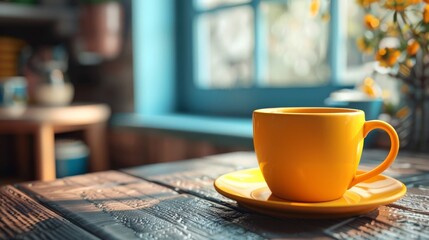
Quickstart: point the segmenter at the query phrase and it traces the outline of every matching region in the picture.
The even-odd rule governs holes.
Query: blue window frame
[[[193,2],[188,0],[158,0],[156,1],[133,1],[134,49],[136,112],[146,114],[159,114],[176,112],[209,115],[218,115],[250,117],[253,110],[258,108],[282,106],[322,106],[325,98],[333,91],[341,87],[339,83],[341,72],[344,68],[344,51],[338,47],[343,40],[339,30],[341,22],[339,18],[340,12],[340,0],[331,0],[330,8],[328,60],[331,72],[330,78],[325,85],[310,87],[288,87],[282,88],[250,86],[224,89],[208,88],[202,88],[195,84],[196,60],[195,22],[198,16],[206,12],[197,9]],[[258,7],[261,2],[270,0],[253,0],[245,3],[253,9],[255,16],[255,55],[259,52],[258,31]],[[221,5],[208,11],[221,11],[232,6]],[[255,58],[255,64],[258,65],[259,58]]]
[[[222,11],[228,8],[239,7],[246,5],[250,6],[254,13],[255,29],[254,33],[255,43],[255,56],[259,52],[261,45],[258,35],[259,29],[258,19],[260,14],[258,6],[265,1],[257,0],[253,0],[246,3],[231,5],[222,5],[206,11],[200,10],[190,1],[186,1],[180,4],[178,12],[185,15],[181,19],[183,27],[186,31],[181,37],[180,46],[185,46],[179,50],[179,56],[187,56],[180,62],[181,76],[180,103],[181,110],[188,112],[204,114],[217,114],[243,116],[249,116],[254,109],[266,107],[285,106],[322,106],[325,98],[334,90],[338,88],[339,77],[342,66],[342,52],[338,47],[341,41],[339,15],[340,9],[338,0],[332,0],[330,6],[331,21],[329,23],[329,47],[328,60],[331,70],[331,76],[327,83],[322,86],[306,87],[289,87],[281,88],[252,86],[248,87],[241,87],[226,89],[214,89],[200,88],[196,82],[196,71],[195,67],[198,66],[195,50],[197,46],[195,33],[197,29],[195,26],[198,17],[203,14],[209,14],[216,11]],[[259,58],[255,57],[255,64],[257,67]]]

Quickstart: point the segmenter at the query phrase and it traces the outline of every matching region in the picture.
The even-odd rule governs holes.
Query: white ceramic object
[[[74,94],[74,89],[73,85],[69,83],[59,84],[52,84],[42,83],[38,84],[35,90],[35,100],[37,104],[51,106],[62,106],[70,104],[73,98]]]

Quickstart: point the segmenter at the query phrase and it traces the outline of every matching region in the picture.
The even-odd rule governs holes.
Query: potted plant
[[[401,82],[401,89],[404,105],[396,112],[396,116],[402,121],[402,125],[406,125],[408,146],[416,150],[429,150],[429,111],[428,107],[429,79],[429,0],[358,0],[359,5],[364,9],[365,13],[363,22],[366,27],[364,34],[357,42],[358,46],[362,52],[373,55],[375,60],[379,65],[375,68],[379,72],[384,72],[397,79]],[[412,121],[408,123],[404,123],[404,121]]]

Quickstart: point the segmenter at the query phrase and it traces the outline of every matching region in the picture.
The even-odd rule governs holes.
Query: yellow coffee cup
[[[253,114],[253,131],[254,145],[260,169],[268,186],[274,195],[287,200],[305,202],[318,202],[335,200],[341,197],[345,191],[358,183],[380,174],[392,164],[399,150],[399,141],[397,133],[392,126],[385,122],[376,120],[366,122],[364,112],[360,110],[340,108],[300,108],[270,108],[255,110]],[[370,131],[375,129],[382,129],[390,136],[391,146],[387,157],[382,163],[370,171],[360,174],[356,174],[362,153],[365,138]]]

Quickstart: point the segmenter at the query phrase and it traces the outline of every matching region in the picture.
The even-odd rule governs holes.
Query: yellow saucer
[[[221,194],[229,198],[237,201],[239,205],[254,211],[269,215],[281,217],[320,218],[329,218],[346,217],[366,213],[375,209],[379,206],[391,203],[402,197],[406,192],[406,186],[398,180],[382,175],[377,176],[358,184],[346,191],[342,198],[333,201],[316,203],[295,202],[282,199],[277,197],[272,194],[265,181],[259,168],[252,168],[228,173],[217,178],[214,183],[215,189]],[[357,171],[361,173],[364,171]]]

